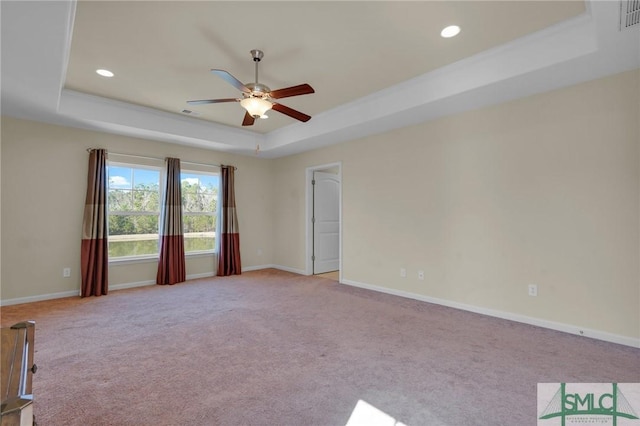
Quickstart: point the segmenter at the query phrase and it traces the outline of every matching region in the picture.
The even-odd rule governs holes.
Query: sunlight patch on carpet
[[[346,425],[344,426],[406,426],[405,424],[397,420],[391,416],[363,400],[359,400],[354,409]]]

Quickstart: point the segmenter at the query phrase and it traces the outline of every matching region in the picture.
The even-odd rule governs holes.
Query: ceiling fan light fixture
[[[312,118],[310,116],[273,100],[290,97],[308,94],[315,93],[314,89],[308,84],[301,84],[272,91],[269,87],[258,82],[258,65],[263,56],[263,52],[254,48],[251,53],[255,63],[255,82],[244,84],[227,71],[220,69],[211,69],[211,72],[224,80],[242,92],[242,98],[207,99],[186,101],[191,105],[214,104],[228,102],[239,102],[246,111],[242,122],[242,126],[253,126],[256,118],[265,119],[270,118],[266,115],[266,111],[273,110],[305,123]]]
[[[273,104],[267,100],[263,98],[255,97],[251,96],[245,98],[240,101],[241,106],[252,116],[255,118],[262,118],[268,110],[272,109]]]
[[[441,36],[444,38],[450,38],[455,36],[459,34],[461,30],[459,26],[455,25],[450,25],[452,26],[448,26],[441,31]]]

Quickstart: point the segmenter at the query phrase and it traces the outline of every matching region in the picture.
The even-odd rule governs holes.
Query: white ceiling
[[[318,91],[315,95],[285,99],[282,103],[315,115],[495,46],[577,15],[585,10],[583,2],[345,2],[142,2],[91,2],[77,3],[65,88],[175,113],[187,108],[202,113],[200,118],[232,126],[240,126],[244,113],[239,104],[187,106],[185,101],[191,99],[232,98],[240,96],[238,90],[209,72],[210,68],[226,69],[244,83],[253,82],[255,69],[249,50],[260,49],[266,53],[260,65],[260,81],[275,89],[307,82]],[[266,133],[293,123],[291,118],[273,112],[268,120],[261,120],[248,130]],[[464,32],[455,39],[446,40],[438,34],[450,22],[463,26]],[[115,71],[116,79],[99,78],[94,71],[101,67]]]
[[[619,31],[619,1],[579,1],[337,2],[91,1],[2,2],[2,114],[18,117],[251,155],[260,144],[260,155],[269,158],[287,155],[553,89],[640,67],[640,32],[637,28]],[[208,71],[212,68],[225,69],[245,83],[254,82],[254,65],[248,50],[261,48],[266,54],[260,65],[260,82],[274,89],[308,82],[317,93],[284,99],[280,102],[314,117],[304,124],[274,111],[251,127],[240,126],[244,112],[237,103],[187,106],[188,99],[239,97],[237,90]],[[438,36],[444,26],[455,23],[462,27],[462,33],[451,40]],[[96,68],[110,68],[117,76],[108,80],[94,74]],[[179,112],[186,108],[201,114],[198,119]]]

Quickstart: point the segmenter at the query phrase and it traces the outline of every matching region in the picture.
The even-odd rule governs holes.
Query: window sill
[[[185,257],[189,258],[194,257],[207,257],[218,254],[214,251],[195,251],[193,252],[189,252],[185,254]]]
[[[152,256],[148,256],[128,257],[109,259],[109,264],[112,265],[141,264],[142,263],[157,263],[159,258],[156,254]],[[193,252],[185,253],[185,257],[188,258],[205,257],[214,256],[218,253],[214,251],[199,251]]]
[[[124,265],[128,264],[151,263],[158,263],[158,258],[157,254],[152,256],[146,256],[126,257],[111,259],[109,259],[109,265]]]

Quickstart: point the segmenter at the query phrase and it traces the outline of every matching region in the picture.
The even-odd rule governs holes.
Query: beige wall
[[[305,270],[305,168],[342,161],[343,203],[343,280],[478,308],[558,323],[640,340],[640,70],[572,87],[290,157],[266,160],[12,119],[2,118],[2,248],[2,300],[79,290],[79,245],[86,176],[87,147],[104,147],[110,151],[236,165],[243,266],[277,265],[292,270]],[[154,280],[155,264],[135,264],[110,267],[111,285]],[[207,273],[205,258],[190,259],[188,274]],[[527,297],[527,285],[538,284],[538,297]],[[72,266],[72,278],[62,279],[62,267]],[[425,281],[417,280],[417,270],[425,270]],[[409,276],[400,279],[399,268],[406,268]]]
[[[273,213],[272,165],[270,161],[254,157],[233,155],[207,150],[20,120],[2,117],[2,192],[1,196],[2,242],[2,300],[77,291],[80,287],[80,247],[82,216],[86,186],[88,147],[103,148],[113,152],[161,157],[172,156],[187,161],[217,164],[232,164],[237,167],[236,178],[238,217],[241,233],[241,247],[243,267],[259,266],[272,263]],[[156,262],[147,263],[119,264],[110,266],[110,286],[155,281]],[[199,275],[213,272],[213,256],[187,259],[187,275]],[[62,278],[63,267],[72,267],[71,278]]]
[[[636,339],[640,338],[640,129],[640,74],[637,70],[612,77],[327,148],[276,160],[275,263],[294,269],[305,269],[305,168],[342,160],[343,202],[343,280],[361,283],[506,313],[577,326]],[[538,284],[538,297],[527,296],[527,285]],[[425,281],[417,280],[417,270],[425,270]],[[406,267],[408,278],[400,278],[399,270]]]

